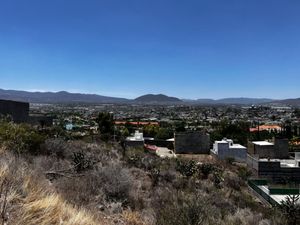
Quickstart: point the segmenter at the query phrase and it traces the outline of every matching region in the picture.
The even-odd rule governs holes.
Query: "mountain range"
[[[64,103],[116,103],[129,101],[128,99],[103,96],[94,94],[69,93],[65,91],[55,92],[30,92],[26,91],[6,90],[0,89],[0,99],[1,99],[30,102],[31,103]]]
[[[207,104],[211,105],[220,104],[238,104],[242,105],[263,104],[273,103],[276,104],[282,104],[294,106],[300,106],[300,98],[280,100],[277,100],[265,98],[225,98],[216,100],[212,99],[199,99],[195,100],[181,99],[160,94],[156,95],[152,94],[143,95],[135,99],[131,99],[112,97],[93,94],[70,93],[65,91],[55,92],[33,92],[12,90],[8,90],[0,89],[0,99],[13,100],[17,101],[21,101],[33,103],[46,103],[50,104],[59,103],[88,103],[92,104],[103,103],[129,103],[152,104],[158,103],[161,104],[167,103],[172,104]]]

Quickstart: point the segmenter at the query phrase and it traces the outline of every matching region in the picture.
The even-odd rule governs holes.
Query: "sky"
[[[300,97],[299,87],[300,77],[300,0],[143,0],[0,0],[0,88],[5,89],[36,91],[65,91],[85,93],[92,93],[109,96],[133,98],[150,93],[161,93],[186,99],[240,97],[263,97],[280,99]]]

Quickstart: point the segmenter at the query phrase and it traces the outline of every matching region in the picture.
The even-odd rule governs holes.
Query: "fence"
[[[279,204],[268,194],[258,187],[259,186],[267,185],[268,184],[267,180],[248,180],[248,185],[257,193],[265,200],[273,206],[278,206]]]

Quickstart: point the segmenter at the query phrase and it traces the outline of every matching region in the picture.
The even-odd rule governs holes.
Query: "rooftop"
[[[271,146],[275,144],[267,141],[255,141],[251,143],[253,143],[253,144],[261,146]]]

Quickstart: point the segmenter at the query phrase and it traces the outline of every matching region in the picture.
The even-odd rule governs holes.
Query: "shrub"
[[[225,219],[225,224],[236,225],[261,225],[266,223],[266,221],[262,216],[262,214],[255,213],[255,214],[249,209],[245,208],[247,209],[238,209],[234,215],[228,215]]]
[[[127,201],[132,184],[132,180],[133,180],[130,173],[128,169],[122,167],[121,165],[117,164],[111,164],[105,167],[99,168],[98,173],[99,173],[99,177],[101,180],[102,187],[108,198],[114,199],[117,200],[123,200]]]
[[[11,122],[0,121],[0,141],[3,146],[17,154],[26,153],[35,154],[35,155],[40,153],[41,147],[40,149],[41,144],[45,142],[45,136],[42,135],[38,133],[38,132],[28,125],[24,124],[15,124]]]
[[[86,157],[86,155],[82,152],[74,152],[73,155],[73,164],[77,173],[83,172],[84,170],[91,169],[92,167],[92,161]]]
[[[67,142],[60,138],[55,138],[51,139],[47,139],[44,144],[43,149],[44,153],[48,155],[53,155],[57,157],[58,158],[64,158],[66,157],[67,143]]]
[[[183,225],[190,224],[188,225],[208,224],[206,223],[209,219],[210,212],[212,213],[210,205],[206,201],[204,197],[198,194],[189,194],[180,192],[176,194],[169,194],[167,198],[167,202],[164,202],[161,206],[157,208],[157,225],[172,225],[176,224],[179,225]]]
[[[190,177],[194,175],[197,171],[197,166],[195,161],[191,160],[189,161],[177,160],[176,166],[176,170],[182,174],[183,176]]]
[[[244,185],[241,179],[241,177],[240,179],[237,175],[230,173],[228,174],[226,174],[225,179],[225,183],[227,187],[231,188],[236,191],[240,191],[241,190],[241,186]]]
[[[212,173],[216,168],[215,166],[211,164],[206,163],[201,165],[200,166],[200,170],[203,175],[203,178],[206,179],[208,178],[208,175]]]
[[[227,157],[226,159],[226,163],[230,165],[232,165],[235,160],[235,159],[231,157]]]
[[[252,174],[252,172],[248,169],[245,167],[239,167],[238,171],[238,175],[242,180],[247,181],[248,179]]]

